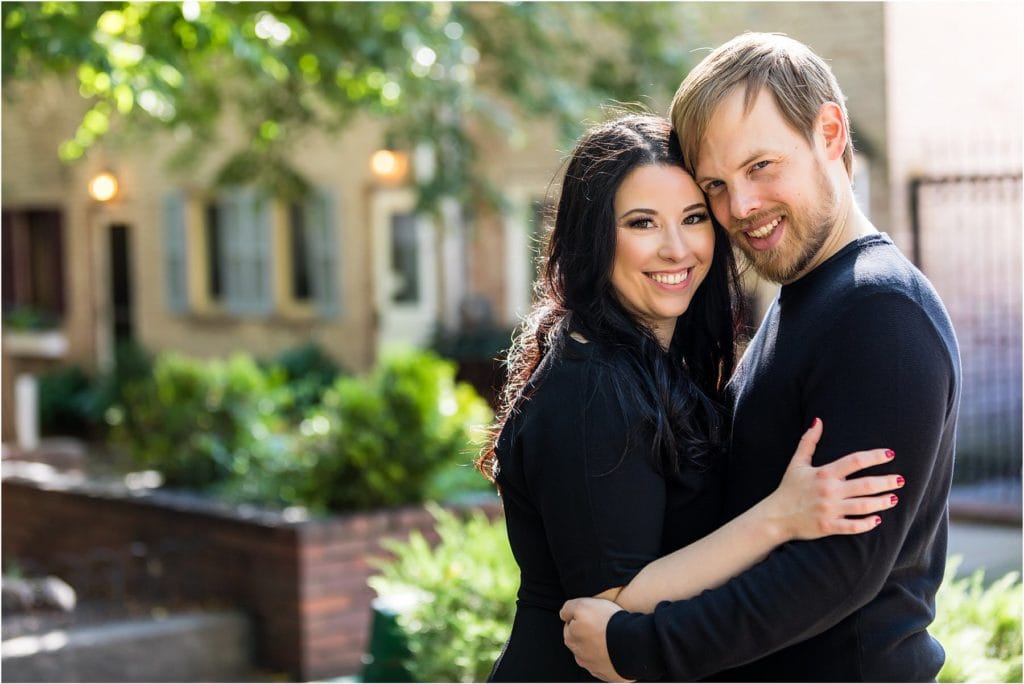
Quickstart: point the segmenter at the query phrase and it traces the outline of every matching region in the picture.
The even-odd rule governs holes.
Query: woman
[[[558,610],[567,598],[594,595],[612,599],[633,610],[649,610],[658,599],[682,598],[716,585],[756,563],[774,547],[791,539],[870,531],[880,518],[852,518],[895,506],[894,496],[867,496],[896,488],[896,476],[844,480],[853,471],[889,460],[891,451],[859,452],[818,470],[809,462],[822,427],[819,420],[808,430],[780,487],[760,504],[716,531],[719,520],[717,464],[728,434],[724,387],[734,363],[736,270],[727,236],[711,219],[702,193],[683,168],[679,146],[666,119],[633,114],[593,129],[580,140],[567,167],[535,306],[509,357],[509,375],[494,441],[478,465],[496,481],[503,498],[510,544],[521,570],[521,584],[511,636],[491,675],[492,681],[590,681],[563,643]],[[818,484],[829,481],[832,493],[822,494]]]

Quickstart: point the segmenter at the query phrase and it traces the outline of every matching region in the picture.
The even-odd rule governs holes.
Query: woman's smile
[[[693,268],[688,268],[680,271],[668,272],[652,272],[645,274],[659,285],[671,289],[684,289],[689,283]]]

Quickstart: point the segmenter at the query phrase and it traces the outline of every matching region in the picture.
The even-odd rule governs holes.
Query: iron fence
[[[909,183],[914,259],[934,284],[948,309],[960,343],[963,376],[955,482],[994,485],[985,490],[997,497],[1020,497],[1022,457],[1021,346],[1022,319],[1021,242],[1022,223],[1021,180],[1020,174],[972,175],[917,177]]]

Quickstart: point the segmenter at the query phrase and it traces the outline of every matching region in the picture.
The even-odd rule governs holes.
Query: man
[[[752,569],[690,600],[661,603],[652,615],[628,613],[605,601],[578,598],[563,606],[566,642],[582,666],[601,678],[755,681],[933,681],[945,658],[942,648],[926,631],[934,615],[934,594],[941,583],[946,555],[948,492],[951,478],[960,378],[958,347],[947,314],[930,284],[866,218],[854,202],[851,184],[852,148],[844,97],[828,66],[804,45],[779,35],[743,34],[712,52],[688,75],[675,96],[671,113],[691,172],[708,198],[713,213],[760,274],[784,285],[732,378],[734,424],[726,483],[726,517],[733,517],[767,495],[779,482],[792,448],[815,415],[827,426],[814,458],[817,465],[880,443],[896,450],[895,465],[881,468],[907,476],[898,505],[878,528],[865,534],[786,544]]]

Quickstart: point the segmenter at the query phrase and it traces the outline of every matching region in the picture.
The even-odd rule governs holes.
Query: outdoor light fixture
[[[406,153],[388,149],[379,149],[371,156],[370,165],[372,173],[378,180],[391,183],[403,181],[408,170],[408,157]]]
[[[104,171],[96,175],[89,181],[88,188],[89,195],[95,200],[101,202],[108,202],[117,195],[119,188],[118,180],[112,173]]]

